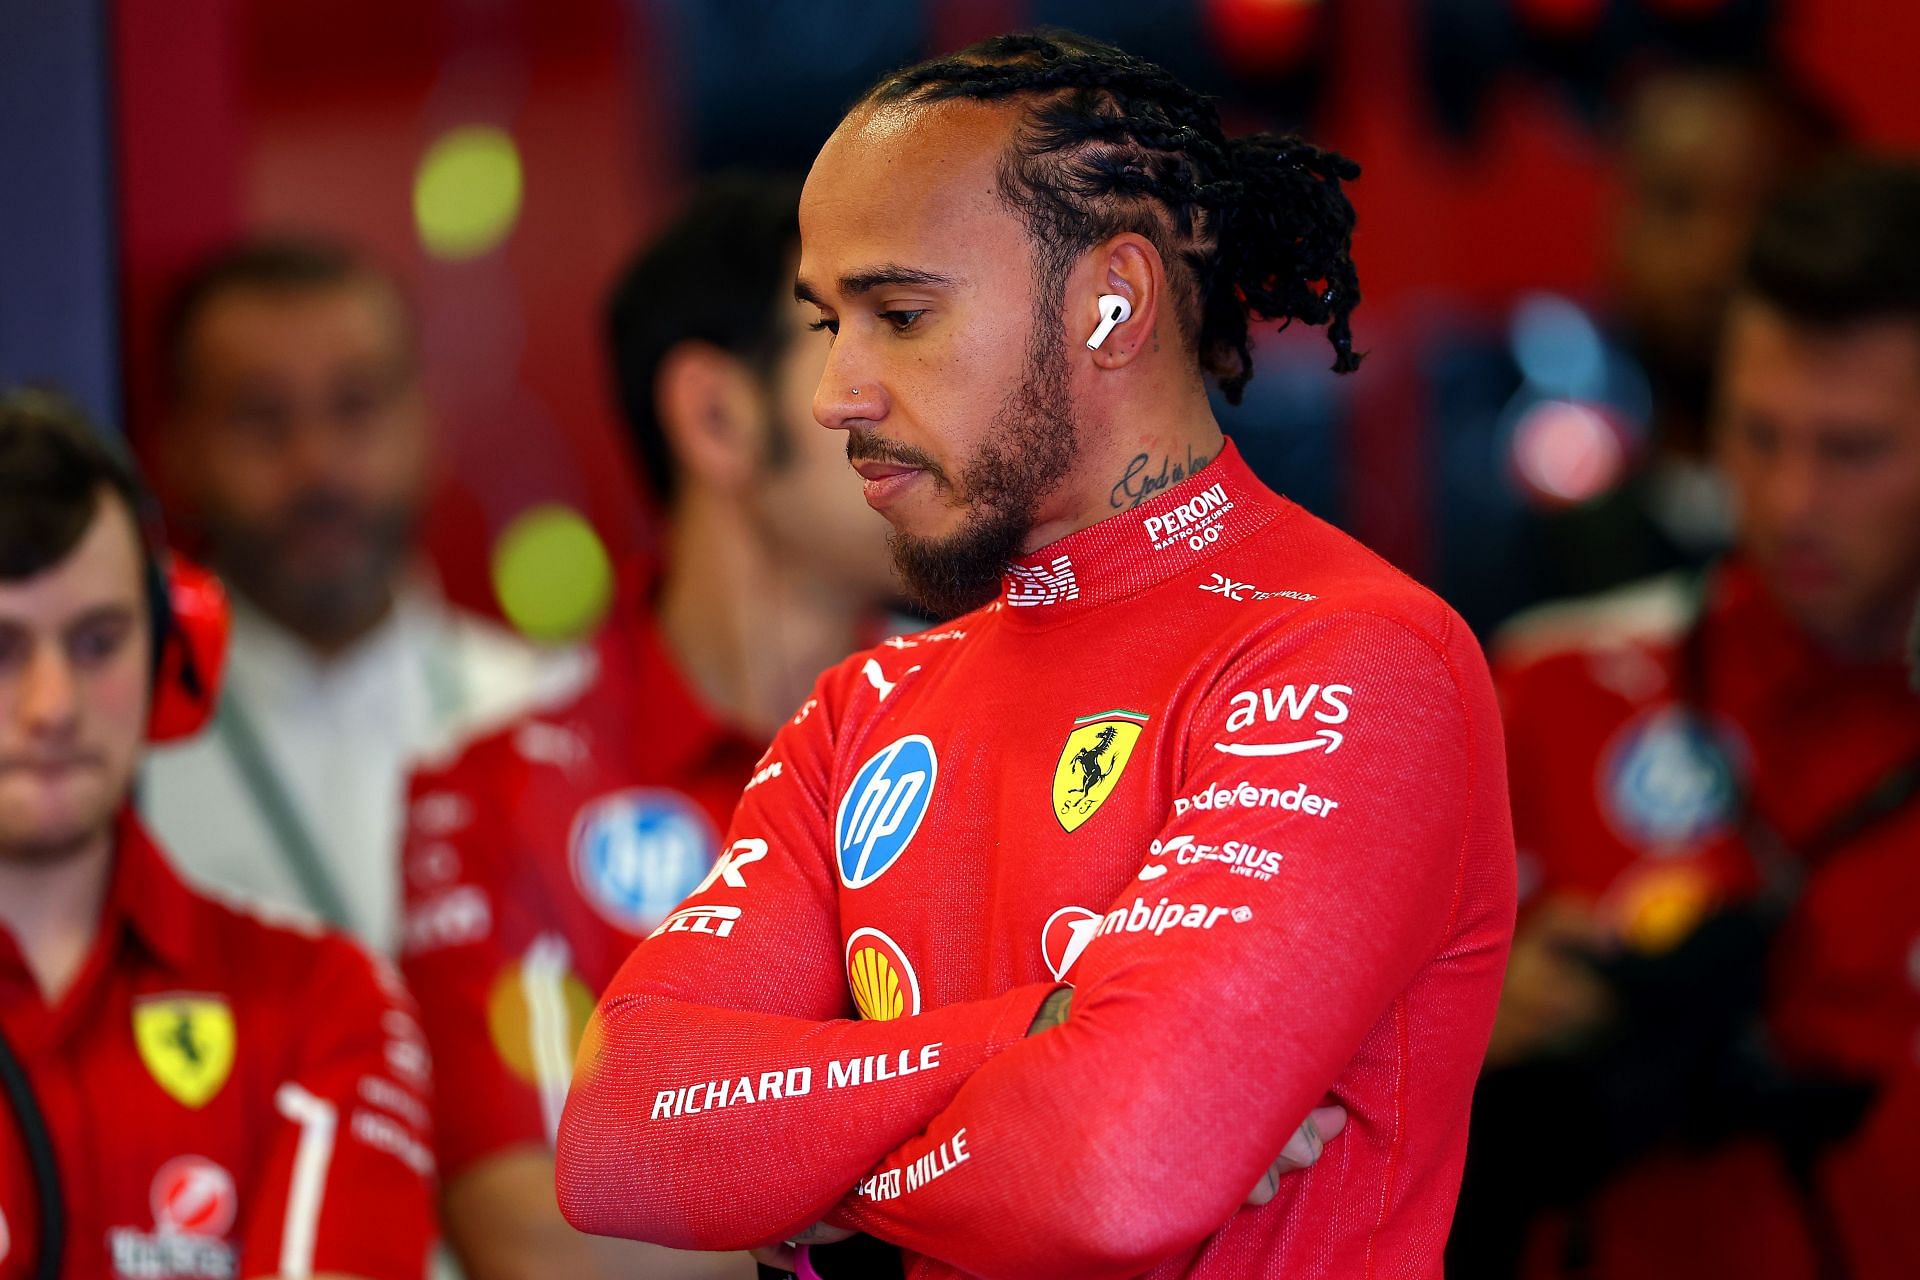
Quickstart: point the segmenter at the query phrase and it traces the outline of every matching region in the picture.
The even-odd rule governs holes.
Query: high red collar
[[[1193,473],[1156,492],[1162,469],[1133,471],[1114,486],[1114,499],[1122,503],[1148,492],[1146,499],[1016,560],[1004,576],[998,603],[1011,623],[1042,627],[1133,596],[1191,571],[1205,561],[1298,509],[1256,479],[1232,442],[1226,440],[1220,454]]]

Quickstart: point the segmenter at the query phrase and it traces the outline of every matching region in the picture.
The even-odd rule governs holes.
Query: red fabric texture
[[[1719,904],[1738,902],[1756,891],[1756,865],[1732,818],[1730,789],[1675,755],[1669,729],[1687,694],[1682,639],[1703,606],[1701,702],[1751,791],[1755,813],[1790,849],[1814,835],[1920,750],[1920,705],[1900,665],[1844,663],[1825,654],[1774,605],[1752,571],[1736,560],[1710,578],[1702,603],[1648,588],[1523,619],[1502,641],[1495,666],[1508,730],[1516,835],[1531,903],[1560,895],[1591,904],[1632,943],[1659,950]],[[1887,1211],[1885,1194],[1860,1198],[1859,1187],[1920,1182],[1920,1133],[1910,1080],[1920,1053],[1920,805],[1911,802],[1807,869],[1803,896],[1773,950],[1765,1017],[1780,1051],[1803,1072],[1899,1082],[1853,1141],[1832,1154],[1818,1181],[1828,1187],[1838,1166],[1851,1182],[1838,1221],[1858,1274],[1920,1274],[1920,1252],[1906,1252],[1902,1272],[1866,1266],[1912,1230]],[[1595,1280],[1737,1274],[1763,1280],[1808,1280],[1817,1274],[1806,1197],[1796,1190],[1776,1147],[1756,1139],[1705,1151],[1663,1151],[1605,1187],[1590,1208]],[[1531,1275],[1558,1275],[1555,1223],[1536,1242]]]
[[[524,1144],[550,1145],[570,1074],[575,1038],[593,1001],[634,947],[707,872],[736,801],[764,747],[717,723],[684,685],[655,627],[641,583],[595,641],[590,679],[568,703],[477,740],[449,763],[417,773],[411,782],[403,866],[405,894],[402,964],[436,1061],[447,1065],[436,1086],[435,1127],[442,1175],[451,1179],[481,1158]]]
[[[26,1069],[56,1149],[68,1216],[63,1276],[279,1275],[289,1232],[309,1223],[311,1271],[418,1280],[433,1239],[427,1054],[399,980],[339,935],[277,927],[188,891],[130,815],[120,825],[115,870],[98,939],[79,977],[56,1006],[45,1005],[10,935],[0,933],[0,1022]],[[29,1276],[39,1248],[37,1196],[15,1125],[0,1135],[0,1201],[10,1235],[0,1277]],[[202,1014],[190,1028],[167,1016],[148,1030],[166,1044],[140,1048],[139,1019],[179,996],[197,1001]],[[171,1064],[211,1086],[206,1096],[183,1099],[162,1082]],[[186,1058],[214,1064],[201,1076]],[[289,1103],[289,1085],[306,1097]]]
[[[780,772],[745,793],[721,873],[632,955],[602,1001],[568,1102],[559,1151],[561,1207],[583,1229],[706,1249],[759,1245],[824,1217],[904,1246],[911,1276],[1436,1276],[1457,1190],[1472,1084],[1484,1051],[1512,927],[1513,861],[1498,710],[1477,644],[1444,605],[1346,537],[1262,487],[1231,449],[1155,499],[1063,539],[1013,566],[999,601],[943,627],[857,654],[826,674],[769,753]],[[1258,1210],[1242,1202],[1310,1108],[1332,1098],[1353,1118],[1319,1163]],[[1076,990],[1068,1023],[1033,1038],[1023,1033],[1062,975]]]

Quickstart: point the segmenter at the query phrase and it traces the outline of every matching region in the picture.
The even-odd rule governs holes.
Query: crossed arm
[[[669,929],[639,947],[604,998],[583,1050],[560,1136],[561,1207],[579,1228],[688,1248],[752,1248],[791,1238],[816,1223],[866,1232],[979,1275],[1133,1275],[1213,1234],[1260,1189],[1358,1046],[1443,937],[1462,819],[1459,809],[1396,800],[1397,773],[1367,752],[1360,734],[1316,765],[1315,789],[1369,795],[1336,830],[1297,829],[1283,871],[1262,882],[1234,874],[1224,859],[1174,857],[1173,849],[1217,849],[1249,825],[1200,813],[1171,818],[1152,846],[1166,852],[1108,908],[1109,923],[1074,963],[1071,1005],[1046,982],[888,1022],[849,1022],[834,880],[825,848],[832,726],[824,709],[779,738],[782,779],[748,794],[732,833],[776,851],[716,878],[687,904],[709,928]],[[1419,641],[1386,635],[1402,665],[1422,673],[1396,690],[1401,723],[1457,724],[1457,691]],[[1236,754],[1210,751],[1211,738],[1190,752],[1187,789],[1290,784]],[[1437,731],[1421,743],[1431,768],[1446,770],[1464,748]],[[1179,924],[1128,925],[1166,903],[1194,904]],[[1224,695],[1196,715],[1224,722]],[[1353,851],[1365,850],[1367,874],[1356,876]]]

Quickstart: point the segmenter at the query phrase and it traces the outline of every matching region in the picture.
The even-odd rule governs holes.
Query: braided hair
[[[997,37],[889,75],[867,93],[861,106],[1033,98],[999,171],[999,194],[1024,220],[1038,253],[1043,287],[1057,301],[1076,258],[1106,238],[1128,231],[1146,236],[1167,263],[1184,332],[1202,368],[1214,375],[1229,403],[1237,404],[1252,373],[1249,319],[1326,325],[1337,373],[1356,369],[1349,318],[1361,299],[1350,247],[1355,214],[1341,184],[1359,175],[1356,163],[1292,136],[1269,133],[1226,139],[1215,104],[1154,64],[1094,39],[1051,29]]]

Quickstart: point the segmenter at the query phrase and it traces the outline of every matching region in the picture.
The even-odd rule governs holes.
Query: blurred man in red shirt
[[[740,177],[712,182],[628,271],[611,301],[608,337],[622,404],[648,479],[667,515],[664,566],[656,581],[635,581],[595,644],[595,675],[574,701],[478,741],[452,764],[417,775],[411,790],[403,958],[436,1057],[449,1065],[436,1103],[448,1234],[473,1276],[588,1276],[600,1265],[661,1275],[751,1275],[747,1259],[686,1256],[578,1235],[558,1215],[551,1147],[581,1025],[625,956],[708,876],[741,789],[779,775],[778,763],[755,775],[764,746],[805,697],[818,671],[870,639],[892,589],[881,520],[863,505],[837,441],[810,421],[809,404],[825,358],[790,293],[797,250],[797,182]]]
[[[64,405],[42,394],[0,400],[0,1018],[11,1121],[0,1138],[0,1277],[48,1274],[152,1280],[331,1274],[413,1280],[422,1274],[432,1236],[426,1047],[396,979],[340,936],[272,925],[189,892],[132,815],[127,799],[145,739],[183,730],[162,725],[183,628],[170,580],[149,562],[159,544],[140,529],[136,480]],[[208,702],[212,676],[195,668]]]
[[[1526,906],[1496,1024],[1454,1252],[1463,1275],[1819,1277],[1920,1274],[1920,1257],[1889,1246],[1908,1207],[1873,1217],[1889,1186],[1912,1186],[1920,1163],[1920,1114],[1907,1083],[1920,1059],[1920,705],[1900,660],[1920,588],[1920,166],[1883,160],[1832,170],[1771,208],[1760,229],[1726,331],[1718,384],[1717,449],[1741,509],[1738,551],[1698,580],[1667,579],[1529,616],[1508,633],[1498,655]]]

